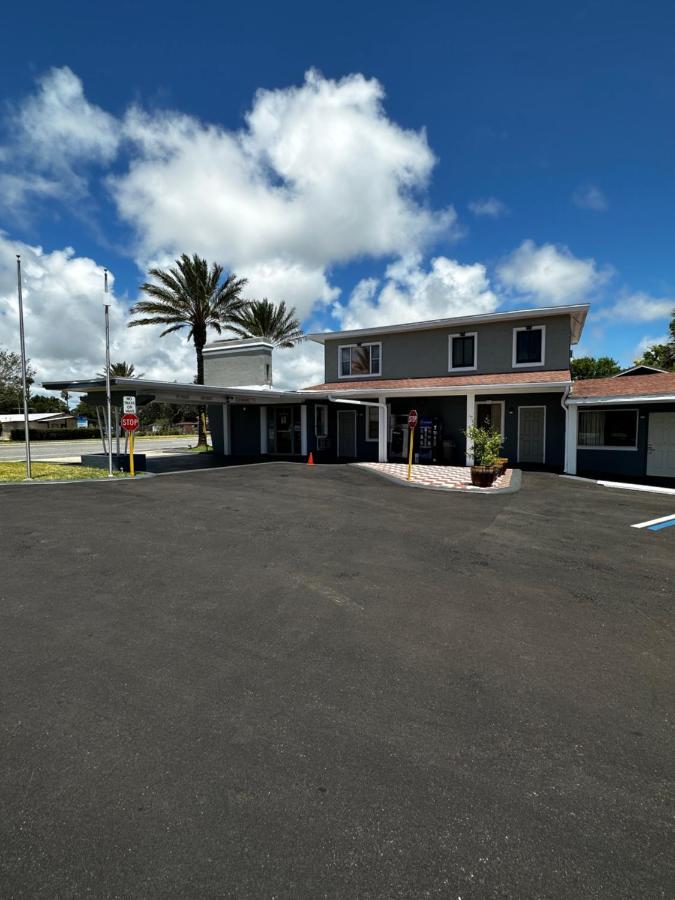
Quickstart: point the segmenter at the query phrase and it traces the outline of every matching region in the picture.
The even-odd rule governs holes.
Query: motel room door
[[[545,460],[545,440],[546,408],[542,406],[520,406],[518,410],[518,438],[517,459],[518,463],[534,463],[543,464]]]
[[[646,472],[647,476],[675,477],[675,412],[650,412],[649,417],[649,428],[647,462]]]
[[[354,458],[357,456],[356,443],[356,412],[351,410],[337,412],[337,455],[341,458]]]

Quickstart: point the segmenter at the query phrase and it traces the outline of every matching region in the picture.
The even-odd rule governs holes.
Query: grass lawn
[[[33,462],[32,467],[32,476],[35,481],[88,479],[108,478],[107,469],[71,464],[44,462]],[[0,462],[0,483],[7,482],[20,482],[25,480],[26,473],[25,462]],[[126,473],[116,472],[114,477],[124,477]]]

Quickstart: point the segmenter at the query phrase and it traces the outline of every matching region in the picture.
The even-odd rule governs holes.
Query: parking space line
[[[631,527],[640,529],[644,528],[648,528],[651,530],[658,530],[664,527],[668,527],[671,525],[675,525],[675,514],[671,514],[666,516],[631,525]]]

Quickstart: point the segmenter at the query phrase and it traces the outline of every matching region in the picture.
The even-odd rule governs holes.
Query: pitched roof
[[[364,379],[351,381],[347,380],[313,385],[304,389],[306,391],[315,391],[340,393],[354,391],[365,393],[377,393],[398,390],[412,391],[443,388],[456,389],[484,386],[512,386],[533,384],[564,384],[570,382],[570,370],[504,373],[480,375],[462,375],[416,378],[390,379]]]
[[[633,375],[627,378],[618,378],[612,377],[597,379],[580,380],[573,383],[571,394],[571,398],[635,397],[661,395],[675,395],[675,372],[665,372],[645,375]]]

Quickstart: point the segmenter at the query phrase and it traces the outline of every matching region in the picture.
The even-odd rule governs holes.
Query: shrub
[[[473,443],[473,457],[475,465],[493,466],[498,458],[503,442],[502,434],[497,430],[492,428],[472,426],[464,431],[465,436]]]
[[[99,437],[99,432],[98,428],[82,428],[68,429],[65,428],[61,429],[29,429],[30,441],[63,440],[78,440]],[[11,440],[23,441],[25,436],[23,427],[18,429],[12,429],[10,433]]]

